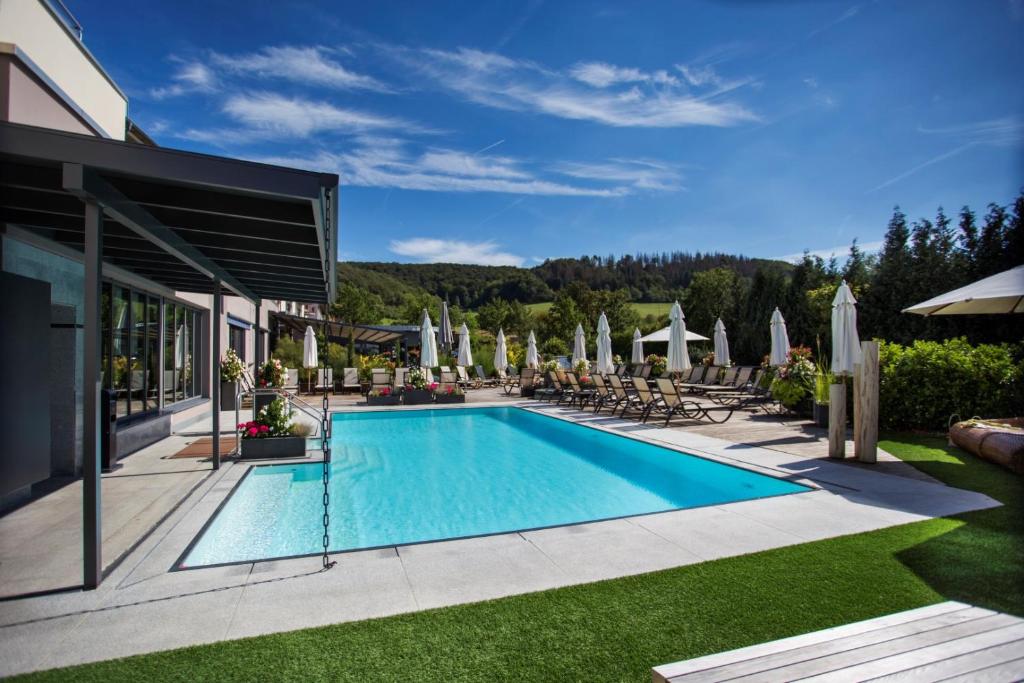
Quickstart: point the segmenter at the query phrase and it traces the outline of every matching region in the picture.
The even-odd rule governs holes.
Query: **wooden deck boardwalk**
[[[832,681],[1019,681],[1024,679],[1024,619],[956,602],[945,602],[926,607],[802,635],[657,667],[652,672],[654,683],[691,683],[699,681],[791,681],[795,680]]]

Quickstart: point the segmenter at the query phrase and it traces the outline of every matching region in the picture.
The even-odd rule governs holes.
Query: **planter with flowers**
[[[256,381],[259,389],[278,389],[283,388],[285,380],[285,371],[280,359],[272,358],[260,366]],[[268,393],[257,393],[254,399],[256,412],[258,413],[276,399],[276,394]]]
[[[389,406],[400,405],[401,401],[400,394],[393,392],[390,386],[370,391],[367,395],[367,406]]]
[[[652,367],[649,376],[651,378],[657,378],[662,376],[665,372],[667,368],[667,357],[656,354],[649,354],[646,359],[646,364]]]
[[[460,388],[454,385],[448,385],[442,388],[438,388],[433,391],[436,403],[465,403],[466,397],[464,391]]]
[[[235,410],[237,405],[238,384],[242,376],[244,369],[243,361],[238,357],[233,349],[229,348],[222,359],[220,365],[220,410]]]
[[[255,420],[238,424],[237,428],[241,436],[241,450],[240,457],[244,459],[259,458],[301,457],[305,455],[306,441],[302,426],[291,422],[293,412],[283,397],[276,397],[271,403],[258,412]]]
[[[818,371],[811,359],[810,348],[801,346],[790,348],[785,364],[774,368],[774,376],[771,381],[770,388],[772,398],[781,403],[787,410],[810,416],[812,412],[812,403]]]
[[[403,402],[407,405],[425,404],[433,402],[433,392],[437,387],[437,383],[428,383],[426,376],[422,368],[415,366],[410,368],[405,378],[405,386],[402,394]]]

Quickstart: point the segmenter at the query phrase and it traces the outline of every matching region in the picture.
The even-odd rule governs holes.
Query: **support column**
[[[260,320],[261,318],[262,300],[257,300],[255,307],[255,325],[254,341],[255,365],[256,373],[258,373],[260,364],[264,361],[264,353],[261,328]]]
[[[846,384],[831,384],[829,388],[829,458],[845,458],[846,432]]]
[[[878,426],[879,414],[879,347],[876,341],[862,342],[862,354],[860,380],[857,407],[859,418],[857,422],[857,457],[861,462],[875,463],[877,459]]]
[[[100,320],[102,257],[103,246],[102,209],[94,200],[86,200],[84,223],[84,280],[83,437],[83,584],[86,589],[96,589],[102,580],[101,448],[100,400],[101,378],[101,324]]]
[[[221,352],[221,336],[222,298],[221,283],[219,279],[214,279],[214,285],[212,318],[211,373],[212,459],[212,470],[218,470],[220,466],[220,425],[221,381],[219,371]]]

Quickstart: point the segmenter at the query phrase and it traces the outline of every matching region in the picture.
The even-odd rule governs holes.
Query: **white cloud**
[[[700,87],[709,85],[714,86],[722,86],[723,80],[717,73],[713,67],[709,65],[686,65],[681,64],[676,66],[676,68],[691,86]]]
[[[687,67],[692,86],[705,88],[706,92],[697,93],[683,87],[677,78],[663,70],[647,73],[636,69],[597,62],[577,64],[566,73],[524,60],[514,60],[499,54],[464,48],[453,51],[430,49],[417,50],[393,46],[386,48],[386,54],[413,72],[478,104],[501,109],[536,112],[574,120],[586,120],[617,127],[678,127],[695,125],[728,126],[759,118],[740,103],[725,99],[726,94],[748,84],[750,80],[726,81],[708,67]]]
[[[682,189],[681,176],[676,166],[662,162],[643,159],[627,159],[616,158],[603,162],[590,163],[572,162],[565,162],[555,165],[552,170],[571,177],[627,183],[636,189],[658,191],[677,191]]]
[[[343,184],[367,187],[449,192],[487,192],[547,196],[617,197],[629,194],[633,188],[620,184],[593,186],[556,182],[539,177],[512,158],[468,154],[455,150],[430,148],[419,154],[409,154],[403,141],[391,138],[358,138],[350,150],[340,153],[323,151],[308,157],[257,157],[254,161],[338,173]]]
[[[934,128],[919,127],[917,132],[933,135],[946,136],[970,142],[1000,146],[1013,145],[1024,140],[1024,121],[1016,117],[1009,116],[1000,118]]]
[[[166,86],[151,88],[150,95],[156,99],[163,99],[171,97],[175,97],[194,92],[214,92],[218,86],[218,81],[213,71],[203,63],[196,61],[184,62],[176,57],[172,57],[172,61],[183,62],[171,79],[172,83]]]
[[[224,103],[223,110],[228,116],[249,127],[256,137],[292,137],[305,138],[315,133],[327,131],[356,132],[383,129],[396,129],[424,131],[403,120],[350,109],[344,109],[323,101],[314,101],[267,92],[261,93],[232,95]]]
[[[364,89],[382,92],[390,92],[390,88],[373,77],[351,71],[331,57],[328,49],[321,47],[276,46],[263,48],[256,52],[238,55],[212,54],[211,60],[214,65],[229,72],[266,78],[276,78],[338,89]]]
[[[412,258],[421,262],[438,263],[465,263],[487,265],[501,265],[522,266],[526,258],[500,250],[501,247],[492,241],[472,242],[419,237],[402,240],[390,240],[389,250],[395,254]]]

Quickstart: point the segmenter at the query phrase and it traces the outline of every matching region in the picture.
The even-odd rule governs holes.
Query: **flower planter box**
[[[306,449],[306,437],[292,436],[286,437],[275,437],[242,439],[240,458],[245,459],[264,459],[294,457],[304,457]]]
[[[433,402],[434,394],[426,389],[416,389],[408,390],[408,389],[402,393],[404,403],[407,405],[428,404]]]
[[[466,398],[465,394],[455,394],[435,393],[435,403],[442,404],[466,403]]]
[[[220,409],[223,411],[236,410],[237,382],[223,382],[222,380],[220,390]]]
[[[375,396],[367,395],[367,406],[389,406],[400,405],[401,401],[400,395],[395,394],[391,394],[386,396]]]
[[[830,407],[828,403],[823,404],[815,402],[813,405],[813,419],[817,427],[828,428],[829,424],[829,419]]]

